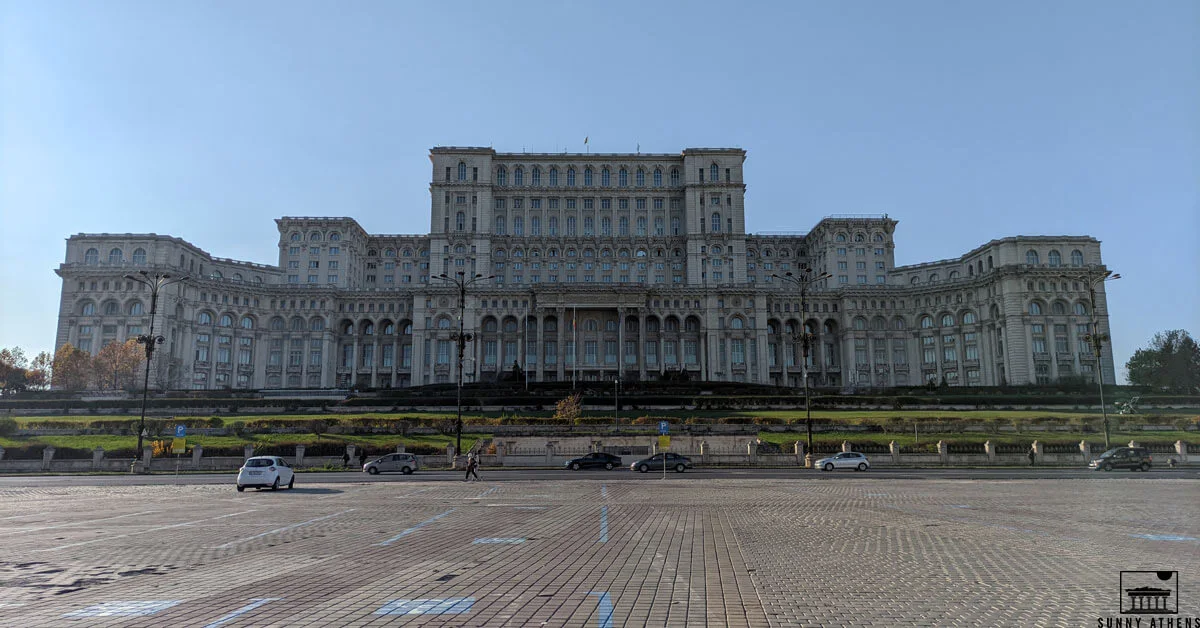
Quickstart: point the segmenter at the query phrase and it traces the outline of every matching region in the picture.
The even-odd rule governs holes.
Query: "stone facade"
[[[1087,236],[1019,236],[993,240],[953,259],[899,267],[894,265],[896,219],[883,216],[840,215],[823,218],[807,233],[745,233],[743,150],[698,148],[675,154],[516,154],[481,148],[432,148],[431,221],[428,235],[369,234],[351,217],[286,217],[277,219],[279,264],[271,266],[218,258],[179,238],[152,234],[78,234],[68,239],[65,261],[56,271],[63,280],[56,348],[68,342],[90,351],[148,331],[149,294],[122,275],[139,270],[191,276],[160,296],[155,331],[168,338],[155,363],[153,386],[177,388],[265,388],[396,387],[455,381],[458,292],[437,275],[495,275],[470,287],[464,309],[464,327],[478,336],[466,348],[464,380],[494,380],[521,366],[531,381],[615,378],[657,379],[685,369],[693,379],[801,385],[800,329],[813,333],[809,383],[840,388],[915,385],[931,380],[956,385],[1047,383],[1077,375],[1095,379],[1096,362],[1083,338],[1092,319],[1087,276],[1104,270],[1099,241]],[[775,277],[806,267],[832,275],[809,289],[803,312],[796,287]],[[1103,284],[1096,293],[1100,332],[1108,332]],[[1106,345],[1101,361],[1105,383],[1115,382],[1111,351]]]

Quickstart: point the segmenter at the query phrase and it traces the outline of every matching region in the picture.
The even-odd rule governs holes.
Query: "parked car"
[[[629,468],[633,471],[637,471],[644,473],[653,470],[663,470],[664,466],[669,469],[673,469],[677,472],[682,473],[686,469],[693,468],[693,463],[687,458],[679,454],[667,452],[654,455],[654,456],[634,462]]]
[[[848,468],[860,471],[865,471],[870,468],[870,462],[864,454],[856,452],[843,452],[828,457],[817,460],[814,464],[814,468],[826,471],[831,471],[841,468]]]
[[[247,459],[239,470],[236,482],[237,491],[242,492],[248,487],[259,488],[270,488],[277,491],[283,484],[289,489],[294,488],[294,473],[291,467],[281,458],[273,456],[258,456]]]
[[[1152,468],[1153,459],[1149,449],[1142,447],[1116,447],[1103,452],[1100,456],[1089,463],[1089,468],[1096,470],[1110,471],[1114,469],[1124,468],[1133,471],[1139,470],[1148,471]]]
[[[418,469],[418,461],[416,455],[409,453],[392,453],[364,464],[362,470],[367,473],[373,475],[384,472],[398,471],[407,475]]]
[[[622,459],[618,456],[612,454],[599,452],[594,452],[583,456],[566,461],[565,467],[573,470],[577,470],[593,468],[602,468],[610,470],[623,465]]]

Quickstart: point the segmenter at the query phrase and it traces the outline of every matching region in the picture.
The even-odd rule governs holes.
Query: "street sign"
[[[182,438],[174,438],[172,444],[172,453],[177,454],[181,454],[186,453],[186,439]]]
[[[670,443],[670,436],[663,435],[658,437],[658,448],[665,451],[665,450],[669,449]]]
[[[669,422],[664,420],[658,423],[658,433],[661,435],[665,435],[669,434]]]
[[[175,438],[179,439],[180,438],[186,438],[186,425],[180,424],[175,426]]]

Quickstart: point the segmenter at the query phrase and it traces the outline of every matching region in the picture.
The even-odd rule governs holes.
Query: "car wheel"
[[[240,492],[244,492],[245,488],[244,486],[240,485],[239,484],[236,488],[237,491]]]
[[[277,491],[279,488],[279,479],[280,478],[276,477],[271,487],[272,491]]]
[[[612,470],[614,467],[613,463],[609,462],[605,464],[605,469],[608,470]]]
[[[1143,472],[1147,472],[1150,470],[1151,466],[1148,462],[1143,462],[1140,467]]]
[[[685,465],[683,464],[677,464],[675,467],[675,471],[678,473],[683,473],[685,470]]]
[[[1106,472],[1110,472],[1112,469],[1112,465],[1109,463],[1105,463],[1102,468]]]
[[[581,467],[580,463],[576,462],[571,464],[571,469],[577,471],[581,469]]]
[[[402,468],[401,472],[405,475],[409,475],[413,472],[411,468],[406,466]]]
[[[824,471],[829,472],[833,470],[835,466],[831,463],[826,463],[824,466]]]
[[[858,472],[859,471],[866,471],[868,467],[867,467],[866,463],[860,463],[857,467]]]
[[[287,488],[290,490],[294,488],[294,483],[295,481],[294,474],[288,483]]]
[[[378,468],[374,467],[369,467],[368,470],[368,474],[373,475],[377,475],[379,472]]]
[[[643,464],[638,467],[638,471],[642,473],[646,473],[650,470],[649,469],[648,465],[644,464]]]

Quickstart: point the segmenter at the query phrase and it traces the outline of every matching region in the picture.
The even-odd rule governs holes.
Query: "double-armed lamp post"
[[[458,311],[459,328],[451,333],[451,339],[457,343],[457,410],[455,455],[461,455],[461,440],[463,423],[462,418],[462,401],[464,353],[466,344],[475,338],[476,334],[465,332],[465,299],[467,287],[482,281],[493,279],[495,276],[486,276],[479,274],[469,277],[461,270],[453,275],[439,274],[435,278],[452,284],[458,288],[459,294]]]
[[[136,454],[136,459],[143,462],[143,439],[145,435],[145,420],[148,391],[148,386],[152,357],[157,344],[162,344],[165,340],[164,336],[154,334],[154,325],[158,298],[162,289],[169,285],[186,281],[189,276],[174,277],[166,273],[156,273],[152,275],[144,270],[134,274],[126,274],[124,278],[147,286],[151,291],[150,322],[147,334],[138,335],[136,339],[139,344],[145,345],[145,352],[146,362],[140,420],[138,430],[138,440]]]
[[[806,419],[807,444],[806,453],[806,467],[811,467],[813,459],[813,439],[808,377],[808,362],[811,348],[815,340],[813,334],[808,331],[806,298],[808,289],[817,282],[830,278],[831,274],[827,272],[817,273],[806,265],[802,265],[798,274],[788,272],[782,275],[774,274],[772,276],[796,286],[800,292],[801,318],[801,330],[792,332],[793,342],[800,342],[802,349],[802,366],[801,370],[804,390]]]
[[[1090,303],[1090,319],[1089,323],[1090,331],[1084,338],[1090,343],[1096,362],[1096,367],[1098,378],[1100,401],[1102,412],[1105,449],[1111,448],[1109,428],[1103,390],[1103,361],[1102,356],[1103,344],[1111,339],[1109,334],[1100,332],[1097,310],[1096,289],[1105,282],[1120,279],[1121,275],[1110,270],[1101,270],[1085,273],[1079,277],[1088,284]]]

